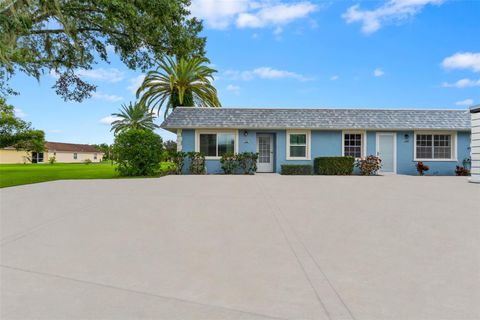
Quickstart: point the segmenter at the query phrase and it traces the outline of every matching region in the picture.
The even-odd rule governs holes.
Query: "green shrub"
[[[314,159],[314,173],[321,175],[352,175],[354,167],[354,162],[355,162],[353,157],[318,157]]]
[[[54,164],[56,163],[56,157],[54,156],[50,157],[49,156],[48,162],[49,160],[49,163],[53,165]]]
[[[171,162],[160,162],[159,168],[159,172],[161,176],[165,175],[176,174],[177,170],[177,167],[175,163]]]
[[[293,164],[290,164],[286,165],[281,165],[281,174],[284,175],[311,175],[313,170],[312,165]]]
[[[157,174],[162,152],[162,140],[160,136],[149,130],[135,129],[131,129],[119,133],[116,137],[113,149],[114,149],[115,160],[118,164],[117,169],[120,175],[125,176],[149,176]]]
[[[87,165],[88,165],[92,163],[92,160],[87,158],[88,159],[86,159],[82,162]]]
[[[372,155],[368,156],[359,160],[355,163],[355,166],[359,168],[360,170],[361,175],[377,175],[382,166],[380,158],[376,156]]]
[[[190,160],[190,163],[189,170],[191,174],[204,174],[206,173],[205,166],[205,157],[203,153],[199,152],[188,152],[187,154]]]
[[[232,152],[227,152],[221,156],[220,163],[221,163],[221,167],[225,174],[233,174],[235,170],[238,166],[237,156]]]
[[[456,166],[455,173],[458,176],[470,176],[470,170],[462,166]]]
[[[176,166],[176,172],[174,172],[178,175],[182,174],[183,169],[184,165],[185,159],[187,155],[186,153],[181,151],[176,151],[178,152],[172,152],[170,155],[170,161],[174,163]]]
[[[244,174],[255,174],[257,170],[257,165],[258,153],[248,152],[244,152],[236,155],[236,158],[238,163],[238,167],[242,170]]]

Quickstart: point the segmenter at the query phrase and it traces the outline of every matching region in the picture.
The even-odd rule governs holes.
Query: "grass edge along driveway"
[[[118,178],[119,176],[115,169],[117,167],[109,163],[94,163],[90,164],[78,163],[60,163],[52,164],[44,163],[42,164],[4,164],[0,165],[0,188],[49,181],[69,179],[103,179]]]

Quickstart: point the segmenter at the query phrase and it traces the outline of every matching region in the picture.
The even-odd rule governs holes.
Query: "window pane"
[[[422,159],[432,159],[433,157],[433,152],[432,148],[433,144],[432,139],[432,135],[417,135],[416,140],[417,147],[416,150],[416,154],[417,158]]]
[[[347,156],[351,156],[356,158],[360,158],[362,154],[362,134],[344,134],[344,155]]]
[[[204,153],[205,156],[216,156],[216,134],[200,134],[200,152]]]
[[[222,156],[224,154],[229,152],[232,153],[234,152],[235,135],[232,133],[219,133],[218,136],[218,156]]]
[[[437,159],[450,159],[451,157],[451,135],[434,135],[434,158]]]
[[[290,144],[293,145],[305,145],[306,143],[306,134],[290,134]]]
[[[306,157],[306,146],[290,146],[290,157]]]
[[[345,146],[344,155],[345,156],[349,156],[357,158],[360,158],[361,156],[361,146]]]

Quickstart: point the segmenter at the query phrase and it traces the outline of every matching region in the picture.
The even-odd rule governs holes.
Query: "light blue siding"
[[[282,164],[313,164],[313,158],[321,156],[342,156],[342,131],[338,130],[334,131],[329,131],[311,130],[311,160],[286,160],[286,130],[247,130],[247,135],[244,134],[245,130],[239,130],[238,134],[239,140],[239,144],[238,148],[239,152],[256,152],[256,133],[272,133],[274,138],[274,151],[275,155],[274,172],[280,172]],[[414,131],[396,131],[397,139],[397,174],[417,175],[414,160]],[[457,132],[457,161],[426,161],[425,164],[429,165],[430,169],[426,174],[433,175],[454,175],[455,165],[462,165],[463,160],[469,157],[470,132]],[[183,130],[182,136],[183,138],[182,149],[186,152],[195,150],[195,130]],[[366,155],[376,155],[376,131],[368,131],[366,135]],[[219,160],[206,160],[207,172],[213,174],[222,172]],[[187,160],[183,171],[187,173],[189,164]]]

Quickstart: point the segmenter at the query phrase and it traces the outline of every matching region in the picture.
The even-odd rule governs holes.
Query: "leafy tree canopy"
[[[113,149],[114,149],[115,160],[118,165],[117,170],[121,176],[149,176],[157,174],[159,168],[162,155],[162,141],[161,137],[150,130],[138,129],[131,129],[121,132],[116,136]]]
[[[53,71],[59,75],[53,89],[66,100],[80,101],[91,96],[96,87],[88,83],[75,73],[79,69],[90,69],[98,60],[108,61],[107,47],[111,47],[118,54],[125,65],[131,69],[139,69],[145,71],[153,66],[155,60],[164,55],[170,55],[178,57],[195,57],[204,56],[205,38],[198,36],[202,29],[202,23],[195,18],[189,17],[188,7],[191,0],[8,0],[0,1],[0,94],[12,93],[6,82],[7,78],[19,71],[39,79],[43,74]]]
[[[36,130],[32,128],[30,123],[23,120],[15,116],[14,107],[7,104],[4,98],[0,97],[0,148],[10,147],[14,147],[19,150],[34,151],[38,152],[43,151],[45,142],[44,137],[44,132],[40,130]]]

